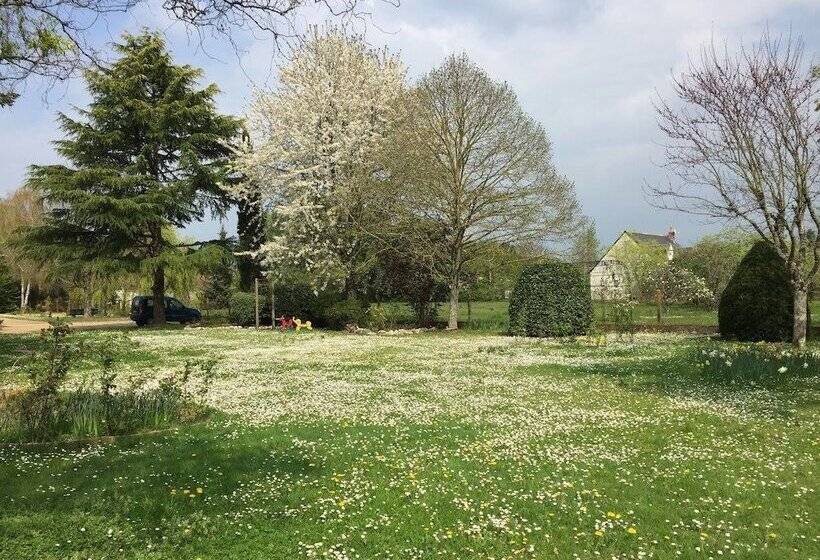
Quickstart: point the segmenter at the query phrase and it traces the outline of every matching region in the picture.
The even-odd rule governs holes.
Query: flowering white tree
[[[670,303],[685,303],[710,301],[714,298],[714,294],[707,286],[705,281],[688,270],[677,266],[671,262],[657,266],[648,271],[646,282],[655,289],[655,301],[657,308],[657,319],[660,324],[663,308]]]
[[[319,288],[333,282],[343,284],[348,294],[356,288],[356,278],[366,254],[363,237],[357,234],[357,225],[367,219],[369,192],[378,171],[377,155],[394,122],[401,117],[405,71],[399,60],[385,51],[370,49],[359,36],[349,36],[339,29],[331,28],[323,31],[315,29],[280,70],[279,85],[275,90],[257,94],[250,109],[249,124],[254,148],[240,155],[238,167],[260,190],[261,197],[273,208],[273,234],[261,249],[265,263],[274,273],[285,265],[305,268]]]

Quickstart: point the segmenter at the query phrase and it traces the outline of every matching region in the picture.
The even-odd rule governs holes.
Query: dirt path
[[[37,333],[42,329],[48,327],[48,322],[40,320],[23,319],[4,317],[0,317],[2,324],[0,324],[0,335],[7,334],[30,334]],[[128,319],[122,318],[114,318],[110,319],[89,322],[83,322],[81,321],[70,324],[71,330],[90,330],[120,328],[131,328],[136,327],[134,323]]]

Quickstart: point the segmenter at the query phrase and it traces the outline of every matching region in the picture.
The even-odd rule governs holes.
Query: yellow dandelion
[[[629,527],[627,530],[628,533],[632,535],[636,534],[637,533],[637,529],[634,527]]]
[[[189,494],[190,492],[190,490],[186,488],[186,489],[183,490],[184,495],[185,494]]]
[[[196,489],[196,493],[198,494],[202,494],[204,491],[202,487],[197,487]]]
[[[596,530],[594,534],[598,537],[602,537],[604,534],[605,533],[601,530]]]
[[[778,535],[775,533],[771,533],[767,536],[771,539],[775,539]]]
[[[611,519],[617,518],[616,517],[617,513],[610,511],[608,512],[607,513],[607,517]]]

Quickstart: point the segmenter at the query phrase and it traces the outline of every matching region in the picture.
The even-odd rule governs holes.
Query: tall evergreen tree
[[[44,256],[91,260],[112,260],[135,271],[141,264],[152,270],[152,294],[155,302],[164,302],[166,265],[179,245],[168,232],[202,218],[207,209],[223,203],[219,183],[224,179],[225,165],[231,152],[228,143],[238,135],[240,120],[217,113],[214,100],[218,90],[214,84],[200,89],[197,84],[203,72],[188,65],[175,65],[160,35],[144,32],[138,35],[124,35],[122,44],[114,46],[121,56],[109,69],[88,71],[85,76],[92,101],[88,109],[78,109],[79,120],[60,114],[59,123],[67,138],[56,141],[57,151],[73,165],[32,166],[29,184],[41,193],[49,210],[45,224],[30,231],[24,243],[32,253]],[[154,324],[165,323],[164,305],[154,305]]]
[[[230,243],[223,225],[220,230],[219,237],[219,243],[211,246],[214,251],[213,257],[208,264],[202,293],[203,299],[209,308],[216,309],[227,309],[229,305],[234,274],[235,259],[233,254],[229,249]]]

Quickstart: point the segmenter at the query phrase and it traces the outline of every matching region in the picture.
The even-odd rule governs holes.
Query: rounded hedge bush
[[[229,318],[230,322],[235,325],[246,327],[255,325],[255,294],[248,292],[234,292],[230,297]],[[260,292],[260,323],[270,325],[271,321],[270,307]]]
[[[719,331],[723,337],[752,342],[761,341],[778,342],[792,340],[793,328],[793,292],[785,262],[778,254],[771,244],[765,241],[759,241],[749,251],[740,262],[732,277],[721,295],[718,312]]]
[[[557,261],[549,261],[524,268],[511,295],[509,304],[510,330],[513,335],[545,337],[567,336],[587,334],[592,318],[592,303],[588,276],[577,267],[571,264]]]

